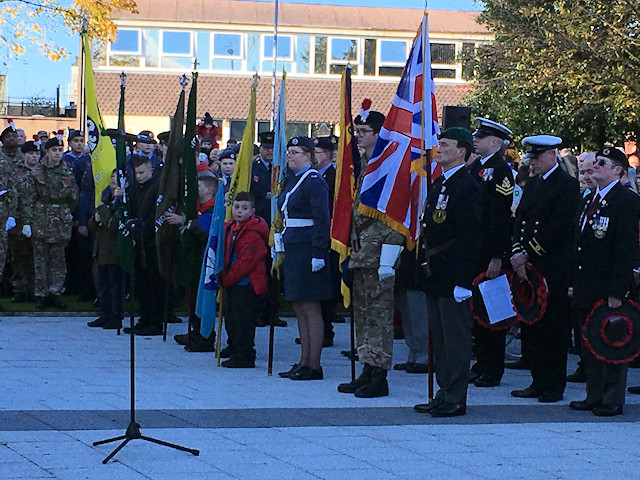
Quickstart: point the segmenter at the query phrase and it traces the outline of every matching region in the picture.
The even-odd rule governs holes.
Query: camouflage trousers
[[[377,269],[367,268],[357,268],[351,270],[353,312],[356,331],[358,356],[361,363],[388,370],[391,366],[393,339],[393,319],[394,307],[393,282],[385,281],[384,286],[378,281]]]
[[[60,295],[63,290],[67,269],[65,257],[65,247],[68,242],[64,241],[49,243],[42,239],[34,239],[32,241],[33,247],[35,275],[34,294],[37,297],[43,297],[49,294]]]
[[[8,235],[6,231],[5,231],[3,226],[0,232],[0,277],[2,276],[6,264],[8,248]]]
[[[8,241],[9,249],[11,257],[12,274],[11,283],[13,287],[14,293],[31,293],[34,288],[34,272],[33,249],[31,240],[22,235],[16,235],[10,234]]]

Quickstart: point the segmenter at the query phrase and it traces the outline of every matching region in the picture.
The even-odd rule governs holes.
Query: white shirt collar
[[[603,189],[597,188],[596,191],[596,195],[600,194],[599,195],[602,200],[607,194],[619,181],[618,178],[610,183],[605,187]]]
[[[466,166],[465,165],[464,163],[443,172],[444,179],[447,180],[454,174],[462,168]]]
[[[541,177],[544,181],[545,180],[558,168],[559,168],[559,164],[556,162],[552,168],[544,174],[541,175]]]

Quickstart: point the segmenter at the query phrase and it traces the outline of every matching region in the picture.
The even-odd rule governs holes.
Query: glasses
[[[287,153],[288,156],[292,156],[297,154],[301,154],[305,153],[304,151],[292,150],[288,150]]]
[[[601,166],[608,165],[614,167],[618,166],[618,165],[608,162],[603,158],[601,158],[594,160],[593,163],[594,166],[598,165]]]
[[[356,136],[357,135],[364,135],[367,133],[373,132],[373,129],[363,128],[354,128]]]

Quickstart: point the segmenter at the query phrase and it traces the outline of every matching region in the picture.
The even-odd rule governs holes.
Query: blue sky
[[[71,80],[71,66],[75,61],[79,51],[79,40],[77,36],[71,36],[60,30],[49,35],[58,43],[64,46],[70,54],[67,58],[57,62],[51,61],[38,54],[36,47],[32,47],[18,59],[7,59],[5,52],[0,52],[0,73],[8,74],[8,96],[12,99],[38,97],[55,98],[56,88],[60,84],[63,97],[68,93],[68,86]],[[387,6],[391,3],[398,8],[411,8],[422,9],[425,5],[425,0],[395,0],[391,2],[387,0],[315,0],[303,1],[281,0],[281,3],[299,3],[359,6]],[[481,4],[473,0],[429,0],[428,9],[471,10],[481,10]],[[274,0],[256,0],[260,1],[271,2]]]

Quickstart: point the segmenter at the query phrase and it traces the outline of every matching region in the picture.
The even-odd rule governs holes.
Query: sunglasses
[[[599,166],[609,165],[613,167],[620,166],[618,165],[613,163],[607,162],[604,158],[600,158],[595,160],[594,159],[593,164],[594,166],[598,165]]]

